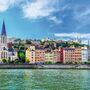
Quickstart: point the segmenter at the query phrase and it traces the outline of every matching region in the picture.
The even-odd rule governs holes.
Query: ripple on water
[[[27,69],[28,70],[24,69],[17,69],[19,70],[15,69],[14,70],[12,69],[5,69],[7,70],[0,69],[0,90],[27,90],[90,90],[90,70],[69,70],[53,69],[44,69],[46,70],[40,69],[41,70],[37,69],[36,70],[34,69],[29,69],[31,70]]]

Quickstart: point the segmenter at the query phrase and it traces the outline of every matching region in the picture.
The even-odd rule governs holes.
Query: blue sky
[[[74,38],[78,37],[83,38],[90,38],[90,0],[0,0],[0,28],[2,28],[2,25],[3,19],[5,20],[7,31],[8,36],[11,37],[15,37],[29,39],[38,39],[47,38],[47,37],[51,39],[57,39],[70,38]]]

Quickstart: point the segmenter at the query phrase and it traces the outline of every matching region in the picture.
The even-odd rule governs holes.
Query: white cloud
[[[81,38],[85,38],[89,39],[90,37],[90,33],[83,33],[85,34],[81,33],[76,33],[72,32],[74,33],[57,33],[53,35],[57,37],[61,37],[74,38],[78,38],[76,37]]]
[[[10,4],[12,4],[8,1],[10,0],[3,1],[5,0],[2,1],[0,0],[0,12],[6,11],[8,9]]]
[[[16,5],[20,8],[22,9],[24,17],[30,19],[34,19],[34,20],[42,18],[45,18],[57,24],[61,24],[62,22],[63,21],[59,18],[58,18],[54,15],[52,15],[56,12],[60,11],[59,4],[60,4],[60,0],[31,0],[33,1],[25,0],[2,0],[4,1],[0,0],[0,12],[4,12],[10,8],[16,6]],[[68,6],[67,5],[64,7],[61,8],[64,9]]]
[[[23,10],[24,16],[25,18],[34,19],[38,19],[39,18],[51,16],[54,12],[57,12],[58,4],[59,4],[58,1],[60,0],[36,0],[33,2],[27,2],[27,4],[24,4],[22,8]]]
[[[15,5],[16,4],[21,2],[25,0],[0,0],[0,12],[3,12],[9,9],[10,7]]]

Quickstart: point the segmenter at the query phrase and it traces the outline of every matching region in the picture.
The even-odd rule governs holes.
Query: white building
[[[82,57],[82,62],[87,62],[88,60],[88,51],[87,47],[82,47],[82,55],[81,53]]]
[[[12,48],[9,48],[7,54],[8,52],[7,58],[8,56],[8,60],[13,61],[18,58],[17,52]]]
[[[88,48],[88,61],[90,61],[90,48]]]

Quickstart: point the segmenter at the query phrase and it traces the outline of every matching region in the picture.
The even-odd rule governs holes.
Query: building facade
[[[63,63],[78,63],[82,62],[82,54],[81,56],[82,52],[81,54],[81,48],[64,48],[63,51]]]
[[[29,46],[27,50],[26,51],[26,60],[30,61],[29,62],[29,63],[34,64],[35,62],[35,46]]]
[[[57,52],[53,50],[49,51],[45,51],[45,62],[49,62],[56,63],[57,61]]]
[[[88,62],[88,51],[87,47],[83,47],[81,48],[82,50],[82,62]]]
[[[30,49],[27,49],[26,52],[26,62],[29,62],[30,64],[30,57],[31,57],[30,53]]]
[[[31,45],[30,48],[30,57],[31,55],[30,59],[30,63],[34,64],[35,62],[35,46]]]
[[[45,56],[45,50],[43,49],[36,49],[35,52],[35,63],[44,63],[45,58],[44,54]]]
[[[88,61],[90,61],[90,48],[88,48]]]
[[[60,58],[60,62],[63,63],[64,63],[64,53],[63,52],[64,48],[59,48]]]
[[[61,63],[60,58],[60,50],[59,49],[55,49],[54,51],[56,56],[56,63]]]

